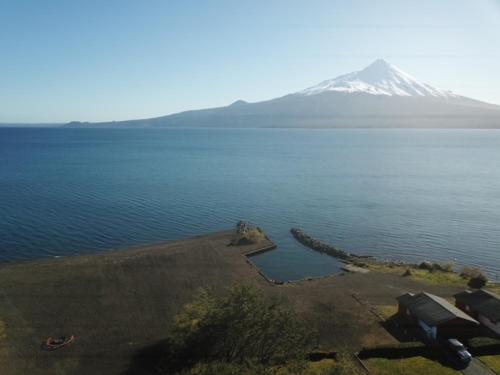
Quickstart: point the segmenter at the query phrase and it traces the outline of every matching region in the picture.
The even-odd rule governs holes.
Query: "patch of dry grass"
[[[5,322],[1,320],[0,321],[0,340],[5,339],[6,337],[6,329]]]
[[[412,358],[399,359],[399,360],[380,358],[371,358],[363,361],[373,375],[419,375],[423,374],[444,375],[452,375],[458,373],[452,369],[443,366],[438,362],[422,357],[410,357]]]
[[[485,365],[498,374],[500,374],[500,355],[495,355],[497,356],[482,356],[478,358],[485,364]]]
[[[459,273],[455,272],[433,271],[410,268],[411,276],[406,276],[414,280],[423,282],[430,285],[440,285],[459,286],[464,288],[468,288],[468,282],[469,280],[468,275],[474,274],[474,272],[481,272],[478,269],[469,267],[464,267],[465,272]],[[408,267],[403,265],[392,265],[380,263],[375,263],[373,264],[369,264],[369,268],[375,271],[403,276],[403,275],[408,269]],[[488,282],[485,288],[500,295],[500,283]]]
[[[308,364],[308,368],[306,374],[310,375],[323,374],[330,374],[334,370],[337,365],[336,361],[332,359],[326,359],[319,361],[315,362],[311,362]]]
[[[416,270],[412,272],[412,278],[419,281],[434,285],[439,285],[446,284],[451,285],[466,286],[467,280],[462,277],[456,273],[437,271]]]
[[[454,272],[432,271],[417,269],[411,269],[411,276],[406,276],[414,280],[423,282],[432,285],[445,285],[462,286],[465,288],[467,285],[467,280],[458,274]],[[374,264],[369,267],[376,271],[381,272],[400,275],[402,276],[408,268],[407,266],[401,266],[381,264]]]
[[[398,311],[398,306],[396,305],[377,305],[376,308],[380,315],[387,319],[391,317],[397,313]]]

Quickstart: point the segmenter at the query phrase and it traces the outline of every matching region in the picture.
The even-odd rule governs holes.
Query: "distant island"
[[[252,103],[239,100],[228,106],[222,107],[188,111],[154,118],[105,122],[87,122],[73,121],[63,126],[73,128],[148,128],[181,127],[256,128],[500,128],[500,106],[479,101],[442,90],[421,82],[384,60],[377,60],[363,70],[350,73],[323,82],[301,91],[270,100]]]

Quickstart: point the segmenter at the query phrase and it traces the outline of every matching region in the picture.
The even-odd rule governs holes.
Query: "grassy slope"
[[[158,343],[167,336],[169,324],[182,305],[191,299],[198,288],[211,286],[219,290],[236,283],[254,284],[267,292],[285,296],[319,333],[321,350],[345,349],[355,352],[365,346],[394,343],[395,339],[380,325],[376,316],[351,296],[355,293],[373,305],[394,305],[395,297],[407,291],[425,290],[447,297],[463,288],[455,285],[432,285],[410,278],[403,278],[396,274],[378,272],[340,276],[279,286],[269,285],[241,255],[255,247],[228,247],[233,231],[165,244],[96,255],[0,266],[0,333],[0,366],[3,375],[32,374],[121,374],[129,370],[134,357],[138,352]],[[40,351],[40,344],[47,336],[75,334],[76,338],[74,345],[55,352]]]
[[[225,247],[229,237],[225,234],[207,237],[203,240],[195,239],[141,249],[101,255],[44,261],[0,267],[0,319],[6,326],[5,333],[8,338],[0,340],[0,352],[9,351],[8,356],[2,356],[0,361],[10,361],[0,365],[13,367],[12,374],[37,373],[57,373],[78,374],[101,373],[105,370],[110,374],[126,370],[131,357],[137,349],[156,342],[164,338],[172,317],[199,287],[220,287],[236,282],[263,283],[262,278],[246,265],[238,249]],[[40,344],[48,336],[73,334],[77,337],[74,345],[54,352],[40,351]],[[185,250],[189,248],[189,256],[185,256]],[[1,375],[9,375],[6,369]]]

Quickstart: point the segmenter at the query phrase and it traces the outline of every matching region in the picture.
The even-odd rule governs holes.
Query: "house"
[[[475,318],[482,324],[490,329],[495,333],[500,335],[500,296],[490,291],[480,289],[473,292],[467,291],[462,292],[455,295],[455,303],[457,307]]]
[[[418,326],[423,332],[427,338],[431,339],[467,336],[479,326],[479,322],[441,297],[436,296],[429,293],[421,293],[417,294],[407,293],[397,298],[399,307],[398,313],[402,321],[412,325]]]

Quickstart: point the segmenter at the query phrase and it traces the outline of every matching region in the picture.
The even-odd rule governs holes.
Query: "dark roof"
[[[481,289],[473,292],[467,291],[462,292],[455,295],[455,299],[461,302],[470,306],[471,310],[478,312],[487,317],[493,322],[495,323],[500,321],[500,296],[492,292],[485,290]]]
[[[400,303],[410,310],[412,314],[430,326],[436,326],[455,319],[461,319],[474,324],[479,324],[477,321],[447,301],[440,297],[427,293],[422,293],[415,295],[407,293],[397,298]]]

